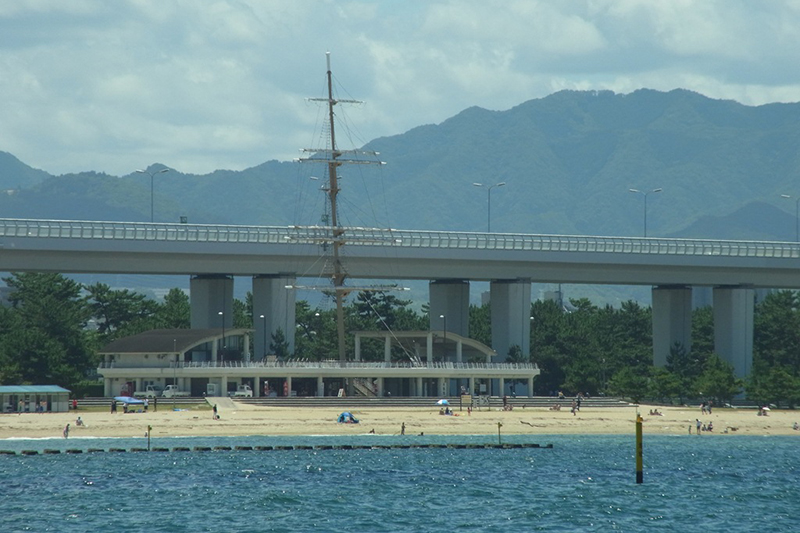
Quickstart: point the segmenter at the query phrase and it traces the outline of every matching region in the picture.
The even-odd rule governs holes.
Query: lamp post
[[[643,211],[644,225],[644,237],[647,238],[647,196],[652,193],[658,193],[662,192],[662,188],[658,188],[648,191],[643,191],[633,188],[629,188],[629,192],[641,194],[644,196],[644,207]]]
[[[263,337],[263,346],[264,360],[266,360],[267,354],[267,340],[266,329],[267,331],[266,324],[266,316],[263,314],[261,314],[260,317],[262,319]]]
[[[226,346],[225,345],[225,322],[224,315],[223,311],[219,311],[218,314],[221,318],[222,324],[222,348],[220,358],[221,356],[220,362],[224,364],[224,358]]]
[[[165,168],[155,172],[151,172],[146,170],[141,169],[137,169],[136,172],[139,173],[148,174],[151,179],[151,212],[151,223],[154,222],[154,175],[167,172],[171,169]]]
[[[796,223],[796,242],[800,242],[800,196],[795,198],[796,208],[795,213]],[[784,198],[790,199],[793,197],[782,193],[781,197]]]
[[[487,233],[491,233],[491,192],[493,188],[505,186],[507,184],[504,182],[500,182],[490,186],[484,185],[483,183],[479,183],[475,182],[473,186],[479,187],[487,189]]]
[[[446,337],[447,333],[446,320],[446,316],[442,313],[439,318],[443,320],[443,354],[442,359],[443,361],[446,357],[447,350],[446,345],[447,340]]]

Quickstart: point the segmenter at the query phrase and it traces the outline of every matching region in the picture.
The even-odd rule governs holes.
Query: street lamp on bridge
[[[796,242],[800,242],[800,196],[795,198],[796,208],[795,212],[796,224]],[[783,194],[780,196],[783,198],[790,199],[794,198],[791,195]]]
[[[491,192],[493,188],[501,187],[507,184],[504,182],[500,182],[493,185],[488,186],[481,183],[474,182],[473,186],[479,187],[487,189],[487,233],[491,233]]]
[[[169,168],[165,168],[155,172],[151,172],[147,170],[139,169],[136,170],[137,173],[141,173],[150,175],[151,181],[150,186],[151,192],[151,218],[150,223],[154,222],[154,175],[164,173],[169,171]]]
[[[647,196],[652,193],[658,193],[662,192],[662,188],[658,188],[648,191],[642,191],[634,188],[630,188],[629,192],[641,194],[644,196],[644,207],[643,211],[644,227],[644,237],[647,238]]]

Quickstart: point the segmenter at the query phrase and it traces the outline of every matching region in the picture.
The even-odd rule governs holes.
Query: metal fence
[[[121,222],[0,219],[0,237],[64,239],[80,239],[171,242],[278,244],[289,246],[303,244],[318,244],[340,238],[350,246],[492,250],[554,252],[610,253],[735,257],[800,258],[800,243],[762,241],[738,241],[591,236],[482,233],[400,230],[352,227],[337,229],[341,236],[334,236],[333,228],[320,226],[238,226]]]
[[[273,368],[332,369],[405,369],[414,368],[468,370],[534,370],[538,368],[534,363],[514,363],[424,362],[420,364],[415,364],[408,362],[382,362],[348,361],[342,364],[337,360],[316,361],[300,360],[287,360],[283,361],[225,361],[177,362],[172,362],[168,368],[188,369],[195,368]],[[125,365],[118,362],[102,362],[98,365],[100,369],[123,368],[140,369],[148,367]]]

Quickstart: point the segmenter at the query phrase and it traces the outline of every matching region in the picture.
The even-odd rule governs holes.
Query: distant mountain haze
[[[403,134],[375,139],[362,148],[377,151],[386,165],[345,165],[340,168],[342,192],[339,199],[341,224],[409,229],[487,231],[487,189],[473,186],[473,181],[489,186],[503,181],[507,185],[491,190],[491,226],[492,232],[642,236],[644,195],[629,192],[630,188],[662,191],[647,196],[647,233],[652,237],[795,240],[795,198],[800,192],[800,103],[748,107],[732,101],[714,100],[686,90],[663,91],[641,90],[625,95],[602,91],[563,91],[498,112],[472,107],[437,125],[422,125]],[[178,168],[156,175],[153,181],[154,220],[175,223],[184,215],[191,223],[281,225],[321,223],[325,212],[325,167],[291,162],[270,161],[242,171],[219,170],[205,175],[182,174]],[[150,176],[135,172],[119,177],[92,172],[54,176],[28,166],[9,154],[0,151],[0,217],[150,221]],[[168,161],[151,163],[150,172],[169,166]],[[354,148],[339,141],[339,148]]]

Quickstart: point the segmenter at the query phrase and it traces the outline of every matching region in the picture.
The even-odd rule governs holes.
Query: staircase
[[[353,388],[356,395],[359,396],[369,398],[374,398],[377,396],[376,392],[376,387],[374,381],[372,380],[361,378],[353,378]]]

